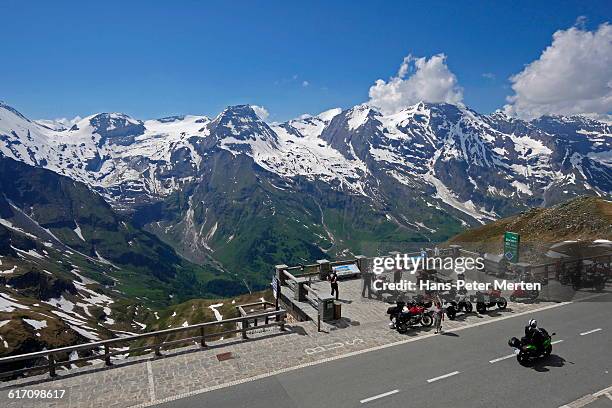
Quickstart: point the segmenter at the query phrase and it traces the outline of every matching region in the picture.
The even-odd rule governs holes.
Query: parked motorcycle
[[[540,329],[544,338],[540,346],[529,341],[524,336],[521,340],[513,336],[508,342],[510,347],[514,348],[519,364],[525,366],[534,361],[536,358],[547,357],[552,353],[552,337],[557,333],[548,334],[545,329]]]
[[[507,305],[507,300],[501,296],[501,290],[495,290],[493,289],[488,292],[481,292],[479,291],[474,295],[476,299],[476,309],[479,314],[486,313],[487,308],[497,306],[498,309],[502,310],[506,309]]]
[[[457,313],[462,311],[466,313],[471,313],[473,309],[473,305],[465,294],[457,295],[456,291],[452,291],[445,294],[440,294],[440,297],[443,301],[447,317],[451,320],[455,320]]]
[[[536,289],[531,290],[519,289],[515,289],[511,295],[509,296],[510,301],[523,300],[527,300],[532,301],[536,300],[539,296],[540,292]]]
[[[423,294],[418,294],[414,296],[413,295],[413,300],[419,305],[425,308],[429,308],[432,307],[435,296],[431,293],[427,293]]]
[[[570,284],[572,279],[571,272],[569,271],[562,271],[557,275],[557,279],[561,285],[568,285]]]
[[[424,307],[416,305],[407,310],[405,308],[396,316],[395,325],[398,332],[402,334],[406,333],[410,327],[413,327],[420,324],[424,327],[431,327],[433,323],[433,319],[432,312],[426,310]]]
[[[604,289],[607,278],[607,271],[604,265],[595,264],[588,267],[584,273],[579,273],[575,274],[572,278],[572,286],[574,290],[578,290],[585,287],[591,287],[597,291],[601,291]]]

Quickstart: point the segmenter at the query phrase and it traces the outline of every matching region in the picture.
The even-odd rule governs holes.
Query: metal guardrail
[[[47,358],[47,364],[34,366],[8,371],[0,372],[0,378],[9,377],[29,372],[49,371],[50,378],[56,376],[56,368],[66,366],[97,359],[103,359],[106,366],[112,366],[111,357],[126,353],[126,351],[111,351],[111,347],[121,344],[130,343],[140,340],[152,338],[156,340],[154,344],[132,348],[127,352],[145,351],[154,352],[156,356],[161,356],[162,348],[185,343],[200,342],[201,347],[207,347],[206,339],[237,333],[242,333],[242,337],[246,340],[250,320],[262,318],[267,320],[271,317],[275,317],[275,321],[257,327],[261,328],[279,325],[283,331],[286,321],[286,310],[282,309],[262,313],[216,321],[134,335],[125,337],[94,342],[19,355],[0,358],[0,367],[4,364],[9,364],[21,361],[36,360],[43,358]],[[69,354],[76,351],[92,351],[99,348],[103,348],[103,353],[65,361],[57,361],[56,356]],[[207,333],[206,329],[221,325],[241,322],[241,328]],[[161,337],[179,333],[191,332],[196,330],[198,335],[165,342]]]
[[[602,262],[608,265],[609,269],[612,265],[612,254],[603,254],[581,258],[573,258],[563,259],[556,262],[552,262],[532,265],[530,269],[533,274],[538,275],[543,275],[548,278],[553,274],[559,273],[563,270],[569,271],[578,268],[585,261],[593,261]]]

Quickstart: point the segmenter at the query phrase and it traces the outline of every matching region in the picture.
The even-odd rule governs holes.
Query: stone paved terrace
[[[163,357],[155,358],[151,355],[116,361],[114,367],[108,368],[101,365],[58,371],[58,377],[52,380],[45,375],[21,379],[0,385],[0,399],[5,407],[95,407],[106,408],[117,407],[148,406],[153,402],[177,398],[186,394],[202,392],[252,378],[344,356],[374,348],[412,341],[434,335],[432,329],[415,329],[404,335],[388,328],[389,319],[385,312],[389,304],[380,301],[360,298],[361,281],[357,279],[340,282],[340,296],[343,301],[343,319],[327,326],[327,332],[317,332],[316,325],[311,322],[290,322],[283,333],[277,328],[252,333],[247,341],[236,338],[214,343],[205,349],[195,346],[166,351]],[[518,303],[509,303],[508,308],[502,312],[492,308],[489,313],[482,315],[473,314],[460,316],[454,321],[447,320],[444,324],[445,331],[454,331],[513,315],[551,306],[555,303],[537,302],[532,304]],[[66,398],[51,401],[9,400],[6,395],[9,389],[66,389]],[[231,351],[232,358],[220,362],[217,355]],[[320,282],[321,290],[327,289],[326,283]]]

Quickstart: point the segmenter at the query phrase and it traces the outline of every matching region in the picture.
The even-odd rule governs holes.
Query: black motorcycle
[[[584,273],[576,273],[572,278],[572,286],[575,291],[577,291],[582,288],[591,287],[597,291],[603,291],[607,278],[607,274],[606,267],[602,265],[595,264],[587,269]]]
[[[528,365],[536,359],[543,357],[548,357],[552,351],[552,338],[556,333],[549,334],[543,329],[539,329],[541,333],[542,339],[541,344],[536,344],[533,342],[528,340],[524,337],[520,339],[513,337],[508,341],[510,347],[514,348],[519,364],[526,366]]]

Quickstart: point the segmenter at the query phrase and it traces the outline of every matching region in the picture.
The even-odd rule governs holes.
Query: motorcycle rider
[[[411,321],[413,317],[417,315],[419,312],[419,310],[417,302],[413,299],[412,299],[408,301],[408,302],[404,307],[402,311],[406,316],[408,321]]]
[[[527,326],[525,326],[525,336],[524,338],[525,342],[535,345],[540,350],[544,339],[544,336],[541,329],[537,326],[537,320],[533,319],[530,319]]]

